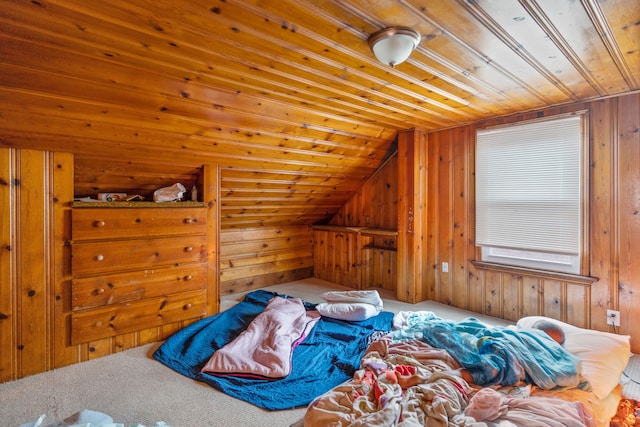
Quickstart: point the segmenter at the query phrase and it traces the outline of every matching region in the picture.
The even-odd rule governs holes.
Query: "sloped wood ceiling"
[[[0,145],[74,152],[78,177],[109,175],[109,164],[116,164],[124,177],[154,168],[165,177],[192,176],[199,163],[221,164],[222,228],[319,223],[328,220],[393,151],[397,131],[412,128],[429,130],[451,127],[489,117],[640,90],[640,3],[636,0],[458,0],[146,0],[114,1],[58,0],[3,0],[0,6]],[[367,47],[368,35],[390,25],[409,26],[422,34],[422,41],[409,60],[393,69],[378,62]],[[77,188],[100,190],[126,189],[126,184],[111,187],[98,181],[77,183]]]

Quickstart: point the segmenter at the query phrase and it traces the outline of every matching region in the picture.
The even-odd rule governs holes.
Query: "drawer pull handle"
[[[195,222],[195,220],[191,218],[186,218],[185,220],[184,218],[184,222],[187,224],[190,224],[194,222]]]
[[[185,310],[187,310],[191,308],[192,306],[192,304],[190,303],[188,303],[184,305],[183,308]]]
[[[102,261],[104,260],[104,256],[100,254],[96,256],[96,260],[98,261]]]
[[[105,221],[99,220],[98,221],[94,221],[96,222],[94,223],[96,227],[104,227],[106,225]]]
[[[184,280],[187,281],[193,280],[192,279],[192,275],[186,275],[185,277],[184,275]]]
[[[103,288],[98,288],[100,289],[96,289],[96,294],[99,295],[103,294],[105,291],[105,289]]]
[[[194,247],[188,246],[184,248],[185,252],[192,252],[193,248]]]

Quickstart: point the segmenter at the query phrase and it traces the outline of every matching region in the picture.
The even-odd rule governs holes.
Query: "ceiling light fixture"
[[[392,68],[406,60],[421,41],[421,35],[416,31],[407,27],[396,26],[382,29],[370,35],[368,39],[368,45],[378,60],[383,63],[391,66]]]

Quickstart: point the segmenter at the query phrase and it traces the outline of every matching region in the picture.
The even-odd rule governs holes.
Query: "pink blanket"
[[[291,359],[294,348],[302,341],[315,325],[320,318],[320,314],[316,311],[306,311],[303,302],[298,298],[284,298],[276,296],[269,303],[263,312],[256,317],[245,330],[238,337],[215,352],[200,371],[216,375],[226,375],[272,379],[280,379],[286,377],[291,371]]]

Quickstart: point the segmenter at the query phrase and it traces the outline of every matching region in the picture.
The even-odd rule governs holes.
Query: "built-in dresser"
[[[207,209],[203,202],[148,203],[144,202],[129,203],[117,202],[111,203],[73,202],[72,207],[71,276],[71,344],[73,345],[207,315]]]

